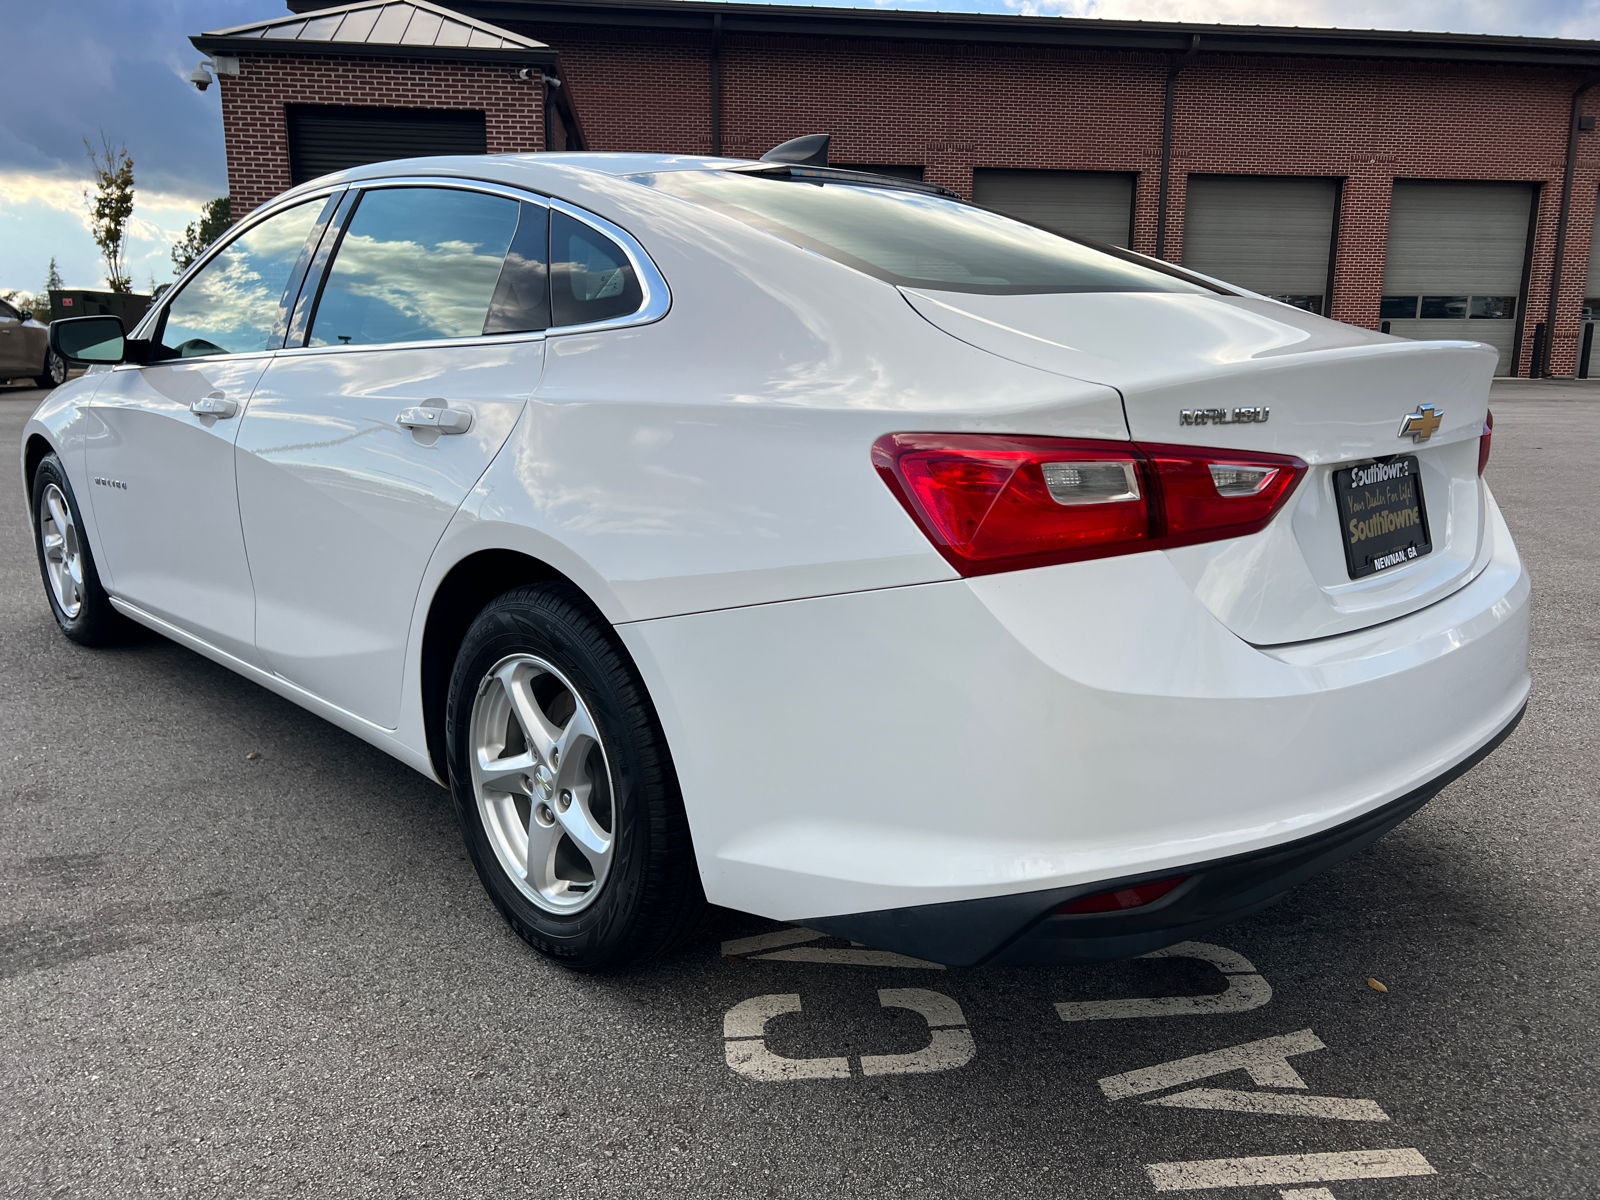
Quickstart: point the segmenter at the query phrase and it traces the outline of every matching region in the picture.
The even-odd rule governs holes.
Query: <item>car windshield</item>
[[[631,176],[637,182],[689,199],[843,264],[899,286],[989,294],[1096,292],[1211,292],[1219,290],[1148,264],[1113,248],[1089,244],[937,194],[790,175],[731,171],[674,171]]]

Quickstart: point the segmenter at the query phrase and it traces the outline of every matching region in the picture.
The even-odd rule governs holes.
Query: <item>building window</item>
[[[1271,296],[1272,299],[1314,314],[1322,315],[1323,298],[1321,295],[1293,294],[1280,294]]]
[[[1418,318],[1429,320],[1487,319],[1510,320],[1516,318],[1517,296],[1383,296],[1380,302],[1380,320],[1406,320]],[[1585,316],[1590,312],[1587,305],[1594,304],[1596,313],[1600,313],[1600,300],[1586,301]]]
[[[1470,297],[1464,296],[1421,296],[1420,315],[1421,319],[1463,319],[1467,317]]]

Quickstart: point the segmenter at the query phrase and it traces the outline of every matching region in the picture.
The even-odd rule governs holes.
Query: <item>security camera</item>
[[[532,68],[527,67],[519,69],[516,73],[517,78],[524,81],[531,81],[538,80],[550,87],[557,88],[561,87],[561,81],[558,77],[544,72],[542,68]]]
[[[212,82],[212,78],[208,71],[209,60],[202,60],[188,77],[189,81],[201,92],[205,92]]]

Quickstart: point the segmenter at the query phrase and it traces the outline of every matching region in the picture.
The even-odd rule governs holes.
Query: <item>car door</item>
[[[406,642],[420,579],[445,527],[509,435],[539,380],[549,309],[546,262],[548,209],[544,201],[489,184],[368,183],[341,216],[336,247],[321,274],[314,265],[295,310],[294,326],[307,325],[303,346],[286,348],[267,368],[241,427],[237,448],[240,510],[256,595],[256,645],[273,671],[322,699],[387,729],[397,725]]]
[[[95,394],[87,413],[86,467],[99,539],[96,558],[112,594],[243,660],[255,663],[253,591],[239,522],[233,444],[254,386],[283,337],[286,319],[285,295],[332,200],[317,196],[251,223],[192,275],[145,327],[151,332],[152,360],[116,366]]]
[[[26,339],[20,314],[11,304],[0,301],[0,381],[38,371],[36,365],[31,368],[24,362],[26,350]]]

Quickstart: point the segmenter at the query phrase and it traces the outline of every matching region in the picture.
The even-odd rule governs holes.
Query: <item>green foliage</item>
[[[43,323],[48,323],[52,318],[51,290],[64,288],[64,283],[57,267],[56,260],[53,255],[49,262],[46,280],[43,287],[29,299],[24,297],[15,302],[19,307],[31,310],[35,319]]]
[[[184,233],[171,252],[176,274],[180,274],[218,238],[228,229],[231,223],[231,197],[225,196],[208,202],[203,206],[201,219],[187,226]]]
[[[134,209],[134,164],[124,145],[114,149],[102,131],[102,150],[98,152],[84,139],[95,177],[94,185],[84,192],[91,219],[91,232],[105,262],[108,286],[111,291],[123,293],[131,292],[131,280],[125,269],[124,246],[127,226]]]

